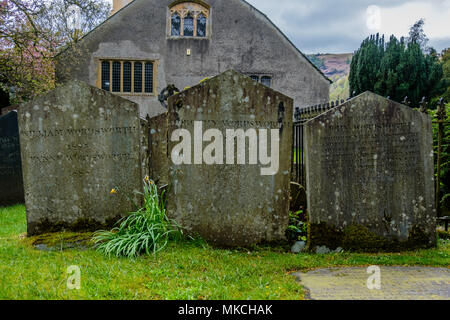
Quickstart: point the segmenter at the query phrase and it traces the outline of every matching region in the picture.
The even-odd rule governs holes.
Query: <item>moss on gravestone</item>
[[[342,230],[339,230],[328,224],[323,222],[319,224],[309,224],[308,237],[308,249],[313,252],[315,248],[319,246],[325,246],[333,251],[340,246],[346,251],[359,252],[395,252],[409,250],[430,248],[434,246],[434,243],[430,242],[426,233],[419,226],[414,226],[411,230],[407,239],[402,242],[396,238],[391,239],[378,235],[371,231],[367,227],[360,225],[351,225]]]
[[[84,233],[62,232],[52,233],[43,234],[31,237],[25,238],[24,242],[28,245],[32,246],[36,249],[46,251],[55,251],[71,249],[86,249],[91,247],[95,244],[92,241],[92,233]]]
[[[48,219],[44,219],[32,225],[31,228],[34,232],[29,232],[29,235],[32,236],[39,234],[53,233],[58,232],[62,230],[70,230],[76,232],[80,232],[95,231],[105,229],[110,229],[123,217],[118,216],[116,217],[107,219],[102,223],[96,220],[84,218],[77,219],[77,220],[71,223],[59,221],[53,222]]]

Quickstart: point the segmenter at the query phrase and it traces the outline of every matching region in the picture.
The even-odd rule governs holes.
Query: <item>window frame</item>
[[[109,62],[109,69],[110,73],[109,82],[109,91],[105,90],[111,93],[123,96],[157,96],[157,66],[158,62],[156,60],[144,59],[122,58],[98,58],[97,61],[98,70],[97,83],[97,87],[104,90],[103,88],[103,79],[102,75],[103,71],[103,62]],[[124,63],[131,62],[131,92],[124,92]],[[119,62],[121,66],[120,69],[120,91],[113,91],[113,62]],[[135,92],[135,63],[141,63],[142,65],[141,74],[142,72],[142,81],[141,92]],[[152,78],[153,92],[145,92],[146,79],[146,75],[145,66],[149,63],[153,64],[152,73]]]
[[[260,82],[260,76],[258,75],[252,74],[248,76],[254,81],[258,83]]]
[[[196,38],[206,38],[208,34],[208,17],[202,12],[201,12],[195,17],[196,31]],[[199,28],[199,22],[201,18],[204,18],[205,20],[205,25],[204,34],[205,35],[199,36],[198,32]]]
[[[202,1],[192,0],[190,1],[176,1],[170,5],[167,10],[167,25],[166,29],[167,39],[191,39],[206,40],[210,39],[212,31],[211,22],[212,10],[210,6]],[[192,17],[193,21],[193,36],[184,36],[184,24],[185,18],[189,13]],[[180,35],[172,35],[172,17],[177,13],[181,20],[180,27]],[[198,36],[197,28],[198,18],[202,15],[206,19],[205,36]]]
[[[272,88],[273,88],[273,75],[269,74],[251,73],[247,73],[247,76],[251,78],[254,81],[267,87]],[[270,86],[268,86],[262,82],[263,78],[268,78],[270,81]],[[257,76],[258,80],[252,78],[256,78]]]
[[[268,75],[264,75],[260,77],[259,82],[261,84],[267,87],[272,88],[273,86],[273,77]],[[263,84],[264,79],[269,81],[269,85],[265,84],[264,82]]]
[[[187,12],[183,18],[183,29],[182,36],[187,37],[195,37],[197,33],[195,24],[196,16],[191,11],[187,11]],[[191,21],[192,25],[191,24],[192,30],[192,35],[186,35],[187,30],[186,27],[187,26],[186,22],[187,20]]]
[[[169,24],[170,32],[169,30],[170,36],[171,37],[181,37],[182,31],[182,23],[183,19],[179,12],[172,12],[171,11],[169,20],[170,20]],[[173,20],[175,15],[178,17],[179,21],[179,26],[178,35],[174,35],[173,32],[174,28],[173,27]]]

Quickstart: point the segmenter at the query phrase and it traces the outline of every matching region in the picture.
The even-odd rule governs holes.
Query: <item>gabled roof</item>
[[[322,71],[307,58],[305,54],[303,54],[287,36],[268,18],[266,14],[265,14],[245,0],[240,0],[265,18],[277,31],[295,50],[299,54],[316,70],[318,71],[320,75],[324,77],[325,79],[331,83],[333,83]],[[108,22],[114,17],[124,10],[131,6],[138,1],[146,1],[144,0],[133,0],[125,6],[109,17],[103,22],[97,26],[85,35],[83,37],[81,40],[85,38],[92,33],[97,29]],[[57,56],[62,53],[70,48],[66,48],[60,52]],[[173,4],[177,2],[184,2],[179,0],[172,3]],[[187,3],[190,0],[186,0]]]
[[[333,83],[322,71],[307,58],[305,54],[303,54],[289,38],[280,30],[276,24],[272,22],[268,16],[245,0],[239,0],[245,3],[252,8],[257,12],[263,16],[288,42],[301,56],[305,58],[308,63],[313,66],[313,68],[317,70],[325,79],[331,83]]]

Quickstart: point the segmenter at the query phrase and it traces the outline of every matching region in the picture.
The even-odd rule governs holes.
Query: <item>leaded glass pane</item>
[[[110,91],[110,62],[108,61],[104,61],[102,62],[101,79],[101,87],[103,90]]]
[[[197,36],[200,37],[206,37],[206,25],[207,21],[206,17],[202,14],[200,14],[197,19]]]
[[[269,87],[271,87],[271,77],[267,76],[263,76],[262,78],[261,76],[261,83],[266,86]]]
[[[123,67],[123,92],[127,92],[127,93],[131,92],[131,82],[132,66],[131,62],[124,62]]]
[[[142,63],[140,62],[135,62],[134,69],[134,92],[138,93],[142,93]]]
[[[121,63],[119,62],[113,62],[113,68],[112,73],[113,71],[112,90],[114,92],[120,92],[121,72]]]
[[[174,36],[180,36],[181,24],[181,20],[180,16],[176,13],[172,15],[171,20],[171,35]]]
[[[153,63],[145,63],[145,93],[153,93]]]
[[[184,36],[193,36],[194,34],[194,20],[191,14],[189,12],[184,19]]]

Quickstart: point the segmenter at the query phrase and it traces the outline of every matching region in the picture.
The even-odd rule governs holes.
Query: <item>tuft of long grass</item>
[[[180,239],[183,235],[182,230],[176,222],[168,218],[166,212],[164,198],[164,192],[160,197],[158,194],[158,189],[155,183],[147,179],[144,182],[144,206],[137,211],[120,220],[115,228],[110,231],[98,231],[94,233],[93,240],[98,251],[102,252],[109,256],[126,257],[132,258],[144,253],[149,254],[154,254],[162,250],[166,247],[170,240]]]

